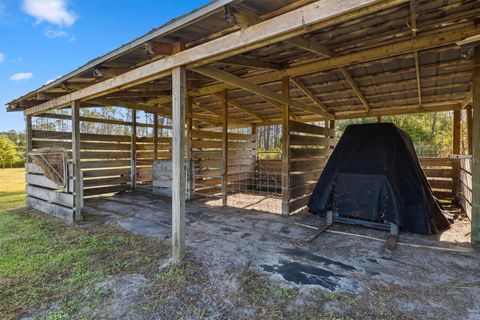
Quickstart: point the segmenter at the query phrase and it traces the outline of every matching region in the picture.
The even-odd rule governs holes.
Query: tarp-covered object
[[[349,125],[346,129],[328,161],[310,198],[308,204],[310,212],[316,214],[331,210],[343,216],[383,223],[396,223],[402,230],[423,234],[436,234],[438,230],[448,228],[449,222],[443,213],[422,170],[411,140],[406,133],[390,123],[376,123],[372,124]]]

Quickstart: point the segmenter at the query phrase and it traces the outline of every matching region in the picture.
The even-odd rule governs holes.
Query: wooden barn
[[[182,259],[185,251],[185,200],[195,199],[220,205],[235,205],[246,200],[253,207],[285,215],[304,210],[309,197],[335,144],[335,121],[349,119],[444,111],[453,111],[453,153],[451,157],[421,159],[421,163],[438,198],[458,200],[472,221],[472,241],[480,240],[480,0],[218,0],[170,22],[9,103],[7,111],[24,113],[28,138],[27,189],[27,205],[70,222],[82,221],[82,208],[91,198],[98,199],[116,193],[141,190],[172,198],[172,252],[174,260]],[[281,151],[273,157],[260,154],[256,140],[258,127],[281,125]],[[460,128],[462,112],[468,126],[468,152],[474,156],[460,156]],[[129,111],[120,117],[115,112],[120,109]]]

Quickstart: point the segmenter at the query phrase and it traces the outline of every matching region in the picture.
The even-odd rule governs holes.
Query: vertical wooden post
[[[454,110],[453,115],[453,145],[452,152],[455,156],[460,154],[460,143],[461,121],[461,114],[460,110]],[[453,198],[458,199],[459,182],[460,174],[460,164],[458,159],[452,159],[453,175]]]
[[[227,206],[228,182],[228,91],[224,90],[222,93],[223,112],[222,143],[222,206]]]
[[[187,98],[186,132],[185,142],[186,148],[186,174],[187,188],[186,197],[189,201],[192,197],[193,191],[193,169],[192,150],[191,146],[192,140],[193,115],[193,97],[189,96]]]
[[[185,169],[184,165],[185,137],[186,92],[186,73],[184,67],[177,67],[172,70],[172,121],[173,125],[172,166],[172,255],[172,262],[179,262],[184,258],[185,254]]]
[[[28,156],[29,152],[31,152],[33,148],[32,147],[32,116],[30,115],[26,115],[25,120],[26,127],[25,131],[26,137],[26,153],[25,158],[27,164],[29,161]]]
[[[136,140],[137,134],[136,136],[137,126],[137,117],[136,110],[132,108],[131,113],[131,120],[132,124],[131,129],[131,165],[130,163],[131,169],[131,188],[133,191],[136,187],[136,172],[137,174],[136,166],[137,162],[136,149]]]
[[[473,96],[473,101],[472,105],[473,109],[473,113],[472,142],[473,149],[472,164],[472,217],[471,232],[472,242],[480,242],[480,46],[475,46],[474,51]]]
[[[290,192],[290,128],[290,113],[289,104],[284,104],[282,112],[282,214],[288,216],[290,212],[289,208]],[[284,97],[289,98],[289,77],[283,77],[282,80],[282,93]]]
[[[472,127],[473,123],[472,116],[472,106],[470,106],[466,108],[466,112],[467,130],[467,149],[468,147],[467,153],[468,155],[472,155],[473,151],[472,138]]]
[[[72,161],[73,167],[74,191],[74,222],[82,221],[82,216],[81,211],[83,200],[83,194],[82,177],[80,163],[80,145],[81,141],[80,130],[80,101],[72,101],[71,109],[72,113]]]
[[[335,120],[330,120],[329,123],[329,128],[333,130],[334,130],[334,131],[330,137],[333,138],[335,138],[335,131],[336,125]],[[333,146],[329,148],[333,149],[336,147]]]
[[[153,113],[153,155],[153,161],[156,161],[158,158],[158,115],[157,113]]]
[[[377,116],[376,118],[376,122],[379,123],[383,122],[382,121],[382,117],[381,116]]]

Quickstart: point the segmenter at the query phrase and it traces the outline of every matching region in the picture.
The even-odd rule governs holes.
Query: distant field
[[[15,168],[13,169],[0,169],[0,211],[2,210],[9,209],[25,205],[25,168]]]

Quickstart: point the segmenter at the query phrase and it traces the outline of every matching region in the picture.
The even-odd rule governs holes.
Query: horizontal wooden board
[[[102,187],[84,188],[83,192],[85,197],[88,196],[104,194],[122,192],[131,189],[131,187],[128,183],[124,185],[120,185],[112,186]]]
[[[50,203],[46,201],[39,199],[33,197],[27,196],[26,201],[26,205],[39,211],[44,213],[61,219],[69,223],[73,223],[74,211],[72,208],[68,208],[54,203]]]
[[[306,195],[311,195],[317,183],[315,182],[312,183],[301,185],[291,188],[290,193],[291,198],[297,198]]]
[[[191,133],[192,135],[192,139],[215,139],[222,140],[223,138],[223,134],[222,132],[218,132],[202,130],[193,129]],[[228,139],[230,140],[247,141],[252,141],[255,139],[254,135],[244,134],[232,133],[228,133]]]
[[[290,213],[298,210],[306,206],[309,200],[310,196],[311,195],[306,195],[290,200],[288,204],[289,210]]]
[[[434,179],[429,179],[428,181],[431,187],[434,188],[441,189],[445,189],[452,190],[453,186],[453,181],[451,180],[441,180],[437,179],[433,180]]]
[[[32,130],[32,136],[34,140],[40,139],[43,140],[72,140],[72,132],[45,131],[47,130]],[[81,133],[80,137],[82,142],[87,141],[98,141],[96,142],[106,141],[113,142],[111,141],[124,142],[130,142],[131,137],[126,135],[113,135],[97,134],[93,134]]]
[[[34,185],[40,187],[46,188],[54,190],[61,189],[62,187],[57,184],[43,175],[40,175],[27,173],[26,176],[26,183],[30,185]]]
[[[323,169],[326,164],[327,160],[328,159],[310,159],[306,160],[290,161],[290,171],[293,172],[307,172],[316,170]]]
[[[421,157],[423,158],[419,158],[421,166],[424,167],[434,166],[438,166],[443,167],[441,166],[451,167],[452,163],[452,160],[449,158],[426,157]]]
[[[440,168],[427,168],[422,170],[424,171],[424,172],[427,177],[435,177],[448,178],[452,178],[453,176],[453,169]]]
[[[130,160],[107,160],[103,161],[81,161],[81,169],[98,168],[108,168],[125,167],[130,166],[131,162]]]
[[[291,136],[290,134],[290,142],[291,146],[325,146],[329,147],[335,145],[336,141],[334,138],[318,137],[310,136],[296,135],[292,134]]]
[[[335,134],[335,130],[304,123],[292,120],[290,120],[289,124],[290,128],[290,132],[295,132],[311,134],[315,135],[328,136],[332,136],[332,138]]]
[[[290,186],[293,187],[305,184],[309,182],[317,182],[322,172],[322,170],[314,170],[316,171],[311,171],[303,173],[291,173],[290,176]]]
[[[102,186],[108,186],[128,183],[130,181],[130,177],[128,176],[125,176],[121,177],[108,177],[104,178],[84,179],[83,182],[84,188]]]
[[[82,161],[83,160],[91,160],[96,159],[100,160],[100,159],[104,160],[109,159],[128,159],[132,156],[130,152],[120,151],[82,151],[80,156]]]
[[[318,158],[329,157],[333,151],[333,149],[327,148],[314,148],[316,149],[310,148],[291,148],[290,151],[290,159],[302,159],[307,158],[309,159],[314,158]]]
[[[70,193],[58,192],[54,190],[48,189],[43,188],[32,185],[26,185],[26,192],[27,196],[32,196],[39,199],[46,201],[50,203],[55,203],[66,207],[73,208],[74,200],[74,196]]]
[[[129,176],[130,174],[130,168],[120,168],[116,169],[108,169],[88,170],[82,170],[84,178],[102,177],[115,176]]]

